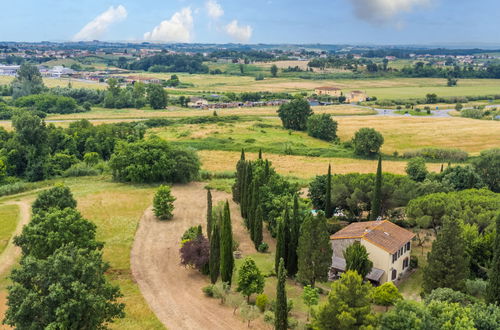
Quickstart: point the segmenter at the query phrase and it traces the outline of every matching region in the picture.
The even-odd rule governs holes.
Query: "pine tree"
[[[257,207],[254,224],[254,228],[252,234],[252,239],[257,250],[263,240],[263,213],[262,208],[259,204]]]
[[[227,200],[224,207],[224,211],[221,223],[220,234],[220,272],[222,281],[231,284],[233,270],[234,266],[233,247],[233,242],[231,220],[230,215],[229,204]]]
[[[488,293],[487,297],[489,303],[494,304],[500,304],[500,212],[496,219],[496,233],[494,241],[493,250],[493,260],[490,268],[488,288]]]
[[[288,311],[286,289],[286,276],[287,276],[283,257],[279,261],[277,276],[278,280],[277,285],[277,293],[275,311],[275,330],[288,330]]]
[[[374,189],[371,204],[371,208],[370,219],[372,220],[376,220],[380,215],[381,217],[381,199],[382,177],[382,162],[380,154],[379,156],[377,170]]]
[[[331,173],[331,166],[329,163],[327,178],[327,182],[325,200],[325,214],[327,218],[331,218],[333,215],[333,211],[331,197],[331,187],[332,181],[331,183],[332,178]]]
[[[215,221],[212,226],[212,230],[210,244],[210,252],[209,267],[211,283],[214,284],[216,283],[220,273],[220,259],[221,255],[220,250],[220,237],[219,224],[221,220],[219,218],[219,221]]]
[[[428,293],[437,288],[447,287],[459,291],[463,289],[468,275],[469,264],[465,252],[464,242],[462,238],[461,227],[459,224],[446,217],[443,219],[443,225],[432,245],[432,248],[428,255],[428,263],[423,273],[423,287],[425,292]]]
[[[285,263],[286,268],[286,241],[285,224],[289,219],[289,212],[287,207],[284,212],[284,216],[282,220],[278,220],[277,233],[277,238],[275,258],[275,270],[278,274],[279,260],[283,259]]]
[[[213,213],[212,206],[212,197],[211,190],[209,189],[207,189],[207,227],[206,232],[207,230],[207,236],[209,240],[211,239],[212,229],[212,216],[213,218],[212,211]]]
[[[298,199],[298,195],[296,193],[294,196],[293,214],[292,212],[290,231],[290,236],[288,249],[287,268],[287,272],[289,276],[294,276],[297,272],[297,266],[298,260],[297,253],[298,243],[300,232],[300,219]]]
[[[331,264],[332,251],[330,243],[330,238],[324,213],[320,211],[317,216],[308,215],[301,226],[299,242],[297,251],[298,259],[298,269],[297,278],[301,281],[314,287],[316,281],[326,281],[328,278],[328,274]]]

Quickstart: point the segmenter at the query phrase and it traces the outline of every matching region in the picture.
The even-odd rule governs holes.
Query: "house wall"
[[[341,96],[341,90],[328,90],[316,89],[315,92],[318,95],[328,95],[333,97],[337,97]]]
[[[331,240],[331,243],[333,252],[332,261],[334,256],[335,257],[344,258],[343,253],[343,252],[348,246],[352,245],[355,241],[359,241],[361,239],[338,239],[334,240]]]
[[[411,251],[411,246],[409,250],[405,251],[403,244],[403,252],[397,260],[393,264],[392,259],[392,254],[374,244],[364,239],[360,243],[365,246],[369,255],[370,260],[373,262],[373,266],[380,269],[384,270],[385,272],[381,279],[381,284],[392,280],[392,271],[396,270],[396,280],[405,273],[409,270],[409,262]],[[408,266],[403,270],[403,263],[406,258],[408,258]]]

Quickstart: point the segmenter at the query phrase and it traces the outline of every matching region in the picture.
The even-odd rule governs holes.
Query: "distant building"
[[[411,241],[415,234],[387,220],[378,221],[355,222],[330,236],[333,253],[330,274],[332,278],[345,271],[346,263],[343,254],[346,248],[357,241],[366,248],[369,255],[369,259],[373,262],[373,270],[365,277],[376,284],[382,284],[389,281],[396,281],[409,270],[410,260]]]
[[[129,76],[125,78],[125,82],[132,84],[133,84],[136,82],[141,82],[145,84],[149,84],[151,83],[156,84],[160,84],[162,80],[157,78],[151,77],[133,76]]]
[[[319,87],[315,88],[315,94],[320,95],[326,95],[334,97],[340,97],[342,94],[342,92],[340,88],[335,87],[323,86],[324,87]]]
[[[351,92],[346,94],[346,102],[349,103],[354,103],[363,102],[367,100],[367,96],[365,92],[356,90],[355,91],[351,91]]]
[[[19,65],[0,65],[0,75],[7,76],[15,76],[20,67]]]
[[[208,101],[205,99],[197,97],[191,97],[189,102],[188,103],[188,107],[197,108],[201,108],[207,106],[208,106]]]

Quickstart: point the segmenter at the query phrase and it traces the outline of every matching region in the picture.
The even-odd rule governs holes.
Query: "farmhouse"
[[[415,234],[388,221],[383,221],[378,221],[356,222],[351,224],[334,234],[330,237],[333,253],[330,274],[333,278],[337,274],[345,271],[346,263],[343,254],[345,249],[356,241],[359,241],[366,249],[373,264],[373,269],[365,278],[377,284],[382,284],[389,281],[395,281],[401,278],[401,276],[409,270],[410,258],[411,241]]]
[[[331,87],[325,86],[323,87],[319,87],[315,88],[315,94],[320,95],[326,95],[334,97],[339,97],[343,94],[342,93],[341,89],[336,87]]]
[[[200,108],[208,105],[208,101],[205,99],[197,97],[191,97],[189,102],[188,103],[188,107],[196,108]]]
[[[349,103],[355,103],[362,102],[366,101],[367,97],[366,93],[362,92],[364,91],[354,90],[356,91],[352,91],[346,95],[346,102]]]

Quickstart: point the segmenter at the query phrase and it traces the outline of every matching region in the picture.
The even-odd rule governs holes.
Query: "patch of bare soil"
[[[181,266],[179,256],[180,238],[187,228],[201,224],[205,233],[206,223],[206,191],[203,183],[190,183],[192,184],[174,186],[172,191],[176,199],[173,219],[166,221],[160,221],[156,219],[151,208],[145,211],[136,234],[131,256],[132,271],[143,295],[154,312],[161,322],[170,329],[246,329],[246,324],[237,316],[233,316],[232,309],[219,304],[216,299],[204,297],[201,288],[209,284],[208,277],[201,275],[198,271]],[[220,201],[230,200],[234,238],[239,242],[239,248],[244,256],[250,253],[255,253],[255,248],[249,238],[240,215],[238,206],[232,201],[229,194],[213,190],[213,206]],[[259,329],[268,328],[260,321],[253,321],[251,327]]]

